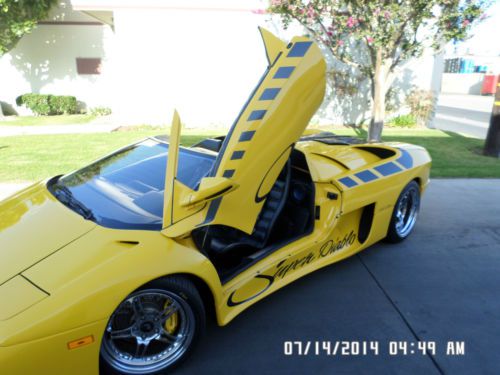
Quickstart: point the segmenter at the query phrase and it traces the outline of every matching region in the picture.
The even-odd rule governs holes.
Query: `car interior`
[[[312,232],[314,225],[314,187],[304,155],[300,151],[293,149],[291,155],[269,193],[256,222],[253,233],[249,235],[237,229],[222,225],[209,225],[192,231],[192,238],[199,250],[203,252],[214,264],[223,283],[228,281],[242,271],[279,248]],[[199,143],[194,147],[200,147]]]

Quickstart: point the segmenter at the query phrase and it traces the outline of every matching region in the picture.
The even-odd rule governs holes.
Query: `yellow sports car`
[[[288,44],[261,29],[269,65],[226,137],[206,140],[190,148],[179,147],[180,119],[175,113],[168,143],[163,137],[150,138],[121,149],[77,171],[40,182],[0,203],[0,373],[7,375],[56,374],[163,374],[186,358],[204,330],[206,311],[213,311],[219,325],[224,325],[257,301],[307,273],[350,256],[380,240],[398,242],[409,236],[416,222],[421,195],[429,182],[430,157],[424,148],[400,143],[365,143],[357,139],[304,131],[324,97],[326,64],[318,46],[306,37],[296,37]]]

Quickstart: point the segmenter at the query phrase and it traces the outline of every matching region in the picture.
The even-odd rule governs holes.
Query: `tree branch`
[[[328,46],[335,58],[346,65],[362,70],[365,66],[350,59],[345,57],[345,55],[336,53],[339,47],[338,46],[334,47],[333,45],[333,41],[329,35],[327,30],[319,18],[316,18],[316,22],[321,28],[324,33],[324,35],[328,40],[330,45]],[[299,18],[291,13],[287,13],[298,22],[310,32],[319,40],[322,40],[322,34],[310,27]]]

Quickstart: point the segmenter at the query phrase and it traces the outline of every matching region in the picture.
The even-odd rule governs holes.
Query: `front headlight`
[[[27,279],[20,275],[19,275],[0,285],[0,321],[7,320],[11,318],[25,310],[48,296],[49,295],[38,288]]]

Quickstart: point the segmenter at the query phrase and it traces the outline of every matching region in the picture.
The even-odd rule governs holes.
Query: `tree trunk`
[[[490,123],[484,147],[483,154],[489,156],[500,158],[500,84],[498,84],[494,101],[494,104],[490,120]]]
[[[372,80],[372,116],[368,131],[367,142],[380,142],[384,123],[385,113],[385,97],[387,89],[387,83],[388,67],[386,62],[385,65],[382,56],[382,49],[377,49],[374,73]]]

